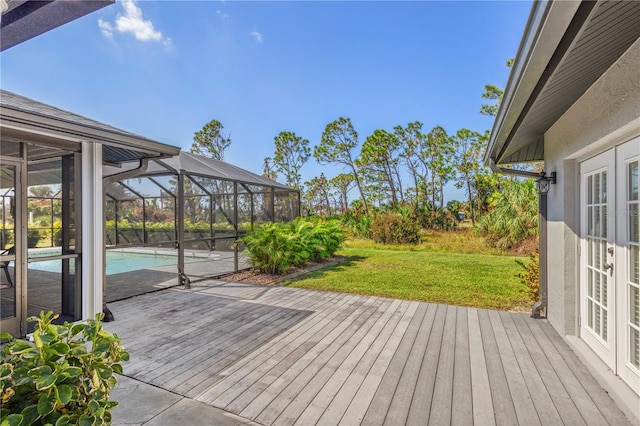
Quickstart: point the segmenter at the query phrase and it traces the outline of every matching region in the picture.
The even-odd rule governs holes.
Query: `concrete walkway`
[[[111,399],[119,402],[118,406],[112,410],[113,420],[112,425],[132,425],[167,426],[174,425],[207,426],[213,425],[224,426],[258,425],[251,421],[208,405],[149,384],[124,376],[118,376],[118,384],[111,394]]]

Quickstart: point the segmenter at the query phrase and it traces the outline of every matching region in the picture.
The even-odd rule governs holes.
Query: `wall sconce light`
[[[551,172],[550,176],[546,176],[546,172],[541,172],[539,177],[536,181],[536,185],[537,189],[540,194],[544,194],[548,193],[551,184],[557,184],[556,172]]]

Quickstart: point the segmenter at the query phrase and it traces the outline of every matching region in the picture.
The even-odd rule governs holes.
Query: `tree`
[[[191,147],[191,152],[194,153],[204,155],[217,160],[224,161],[224,152],[230,147],[231,141],[230,135],[223,134],[224,127],[218,120],[212,120],[199,131],[194,134],[194,141]]]
[[[423,190],[427,177],[428,168],[426,166],[428,162],[425,156],[426,151],[424,147],[425,136],[422,132],[423,123],[416,121],[407,124],[404,128],[400,125],[394,127],[394,133],[398,141],[401,152],[400,156],[408,168],[413,180],[414,185],[413,190],[415,194],[414,200],[416,209],[418,208],[421,196],[425,202]]]
[[[384,183],[390,192],[392,206],[397,207],[399,202],[402,198],[402,187],[399,170],[399,159],[398,150],[400,146],[400,142],[395,135],[384,130],[379,129],[374,131],[372,135],[368,136],[363,144],[360,156],[356,161],[356,165],[364,169],[366,176],[373,176],[373,183],[376,184]]]
[[[495,117],[497,113],[504,94],[504,90],[496,86],[491,84],[487,84],[481,98],[492,101],[491,103],[483,104],[480,109],[481,114],[490,116]],[[507,68],[511,68],[512,67],[514,59],[510,58],[506,63]]]
[[[327,164],[332,163],[341,164],[351,169],[354,179],[355,184],[358,189],[365,213],[368,213],[368,205],[363,190],[362,183],[351,151],[359,144],[357,131],[356,133],[349,118],[340,117],[340,118],[328,124],[322,134],[321,143],[314,148],[313,157],[321,164]]]
[[[270,157],[266,157],[264,160],[263,167],[262,176],[266,177],[270,179],[275,180],[277,179],[277,174],[274,163],[273,159]]]
[[[429,158],[429,164],[431,179],[429,189],[431,196],[431,205],[434,209],[436,205],[436,201],[439,201],[440,209],[444,209],[444,185],[454,176],[454,169],[451,161],[454,153],[454,143],[451,137],[448,136],[446,130],[440,126],[436,126],[426,135],[426,142]]]
[[[298,136],[291,132],[282,132],[274,138],[275,146],[275,153],[273,161],[276,169],[284,175],[287,185],[291,186],[297,189],[301,189],[300,182],[300,168],[304,165],[311,155],[311,151],[309,147],[309,141]]]
[[[308,213],[313,213],[319,215],[331,214],[331,205],[329,197],[329,191],[328,182],[323,173],[321,173],[320,177],[315,177],[304,183],[307,189],[304,194],[304,197]]]
[[[339,203],[337,207],[341,213],[345,213],[348,209],[348,191],[352,188],[354,184],[354,180],[353,175],[344,173],[342,173],[329,180],[329,184],[330,188],[334,189],[338,195],[339,199]]]
[[[484,147],[485,139],[480,133],[464,128],[457,131],[455,138],[456,144],[456,167],[458,175],[458,180],[455,185],[458,188],[464,188],[467,196],[469,209],[469,214],[473,225],[475,225],[476,213],[474,210],[474,199],[477,192],[476,185],[478,173],[485,168],[482,164],[482,154]]]

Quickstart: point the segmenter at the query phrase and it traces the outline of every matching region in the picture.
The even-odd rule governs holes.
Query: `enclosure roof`
[[[234,181],[246,184],[265,186],[282,189],[288,191],[297,191],[295,189],[279,183],[273,180],[256,174],[225,162],[204,156],[186,152],[181,152],[176,156],[160,160],[156,160],[150,161],[145,176],[152,175],[166,174],[167,172],[176,173]]]
[[[640,36],[640,1],[556,1],[535,1],[495,120],[485,158],[486,162],[494,161],[501,164],[535,161],[544,159],[544,134],[624,53]]]
[[[178,155],[180,148],[158,142],[153,140],[100,122],[86,117],[51,106],[5,90],[0,89],[0,130],[3,138],[19,141],[62,143],[89,141],[103,144],[103,160],[112,163],[119,163],[137,160],[143,158],[153,158]]]

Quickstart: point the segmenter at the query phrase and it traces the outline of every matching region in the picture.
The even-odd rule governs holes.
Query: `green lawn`
[[[514,260],[523,258],[493,254],[453,253],[447,251],[455,250],[459,247],[447,248],[446,244],[439,246],[441,250],[437,252],[423,245],[421,249],[402,247],[387,248],[367,247],[367,243],[351,241],[338,253],[350,259],[339,265],[315,272],[298,280],[290,281],[287,285],[300,288],[333,291],[429,302],[484,308],[507,310],[519,310],[528,309],[533,304],[526,296],[526,288],[516,275],[523,270]],[[474,238],[469,238],[469,245],[475,245]]]

